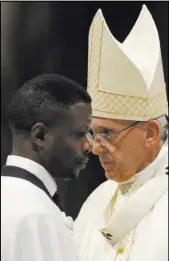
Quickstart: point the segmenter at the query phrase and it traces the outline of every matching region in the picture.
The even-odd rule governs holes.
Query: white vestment
[[[109,180],[100,185],[89,197],[84,204],[75,223],[75,229],[76,243],[78,248],[81,261],[167,261],[168,259],[168,177],[165,169],[168,165],[168,144],[165,144],[157,157],[149,166],[133,177],[130,181],[118,184]],[[123,234],[124,230],[129,226],[132,220],[136,221],[139,216],[142,218],[118,241],[113,244],[113,236],[117,237]],[[155,203],[148,209],[147,206],[152,200],[150,207],[154,199]],[[155,200],[155,194],[159,196]],[[102,234],[106,234],[110,239],[106,237]],[[149,210],[145,213],[145,208]],[[122,215],[119,213],[125,213]],[[160,188],[161,192],[159,193]]]
[[[77,261],[79,260],[76,254],[75,246],[73,238],[73,234],[67,221],[65,222],[66,218],[60,210],[43,190],[26,180],[19,178],[3,176],[1,178],[1,260],[6,261]],[[43,183],[52,197],[56,191],[56,184],[48,172],[40,165],[28,159],[15,156],[8,156],[7,165],[21,168],[26,170],[38,177]]]

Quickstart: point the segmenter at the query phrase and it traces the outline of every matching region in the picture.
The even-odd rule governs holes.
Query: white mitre
[[[138,18],[133,28],[128,36],[123,43],[118,42],[111,33],[99,8],[92,22],[89,34],[89,46],[88,69],[88,91],[92,98],[92,102],[93,116],[106,118],[130,120],[135,120],[146,121],[160,116],[167,113],[168,109],[167,104],[166,88],[164,78],[161,54],[159,36],[154,20],[145,5],[144,5]]]

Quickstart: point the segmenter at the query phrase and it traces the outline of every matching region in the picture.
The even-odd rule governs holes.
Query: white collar
[[[34,161],[27,158],[22,157],[13,155],[9,155],[7,158],[7,160],[6,165],[15,166],[26,170],[32,173],[33,174],[42,181],[45,186],[52,197],[56,192],[57,190],[57,188],[56,184],[54,180],[47,170],[42,166]]]

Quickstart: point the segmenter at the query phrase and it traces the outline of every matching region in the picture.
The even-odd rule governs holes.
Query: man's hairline
[[[63,104],[59,106],[57,106],[55,107],[59,110],[61,110],[67,113],[68,112],[67,109],[73,110],[76,105],[91,105],[91,102],[81,101],[77,102],[76,102],[73,104],[65,105]],[[9,119],[8,123],[9,121],[9,125],[13,136],[14,135],[22,135],[22,133],[25,133],[26,134],[31,132],[31,130],[28,131],[24,129],[18,129]],[[41,122],[43,123],[43,121],[38,121]],[[34,126],[36,124],[35,122]],[[18,134],[17,133],[18,131]]]

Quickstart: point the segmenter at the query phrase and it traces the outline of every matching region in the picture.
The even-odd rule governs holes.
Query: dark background
[[[85,86],[87,85],[87,77],[88,33],[92,19],[98,8],[101,8],[110,29],[114,35],[118,40],[123,41],[131,29],[139,14],[143,3],[145,3],[152,14],[158,28],[161,41],[161,45],[165,77],[166,82],[168,87],[168,2],[89,2],[2,2],[1,5],[1,166],[5,163],[6,157],[11,152],[11,136],[6,117],[6,111],[12,96],[19,87],[28,79],[42,73],[53,73],[62,74],[75,80]],[[97,158],[91,155],[89,163],[87,167],[81,174],[77,180],[59,184],[60,197],[62,205],[66,213],[74,218],[76,217],[83,203],[89,194],[101,183],[105,180],[103,169],[100,165]]]

